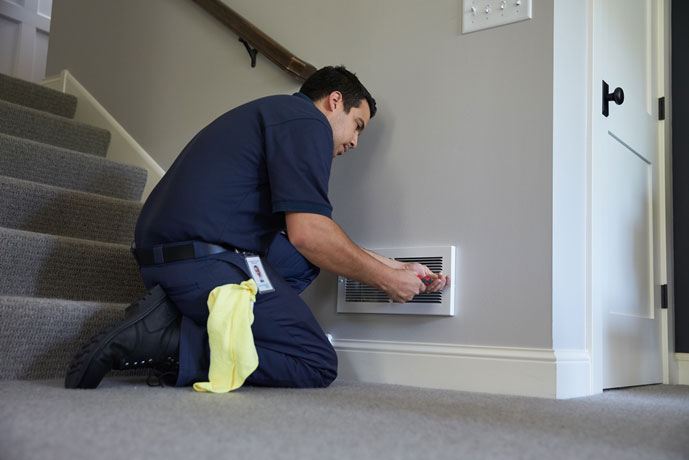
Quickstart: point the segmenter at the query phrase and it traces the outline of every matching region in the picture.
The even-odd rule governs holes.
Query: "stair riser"
[[[144,287],[135,262],[127,246],[107,244],[0,228],[0,252],[4,255],[0,260],[0,295],[55,298],[111,302],[130,302],[143,295]]]
[[[52,304],[46,299],[34,305],[26,303],[26,299],[20,299],[15,303],[10,299],[1,299],[0,304],[0,360],[3,364],[0,368],[0,380],[64,378],[69,362],[81,345],[110,325],[122,319],[124,305],[119,306],[90,304],[83,306],[77,304],[56,300]]]
[[[103,195],[121,199],[139,201],[146,183],[147,173],[145,169],[113,162],[102,158],[0,134],[0,175],[21,179],[64,188]]]
[[[0,208],[0,226],[13,229],[126,245],[130,244],[133,239],[136,222],[141,206],[138,202],[112,199],[93,194],[78,192],[16,179],[0,176],[0,202],[4,203]]]
[[[72,358],[85,343],[108,327],[122,320],[126,304],[77,302],[53,299],[36,299],[0,297],[0,376],[0,380],[62,379]],[[147,371],[142,369],[127,371],[112,371],[109,375],[146,375]]]
[[[110,131],[94,127],[68,119],[3,101],[0,101],[0,132],[10,135],[36,141],[103,157],[106,155],[110,139]]]

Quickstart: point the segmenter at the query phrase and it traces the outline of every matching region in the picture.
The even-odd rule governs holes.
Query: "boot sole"
[[[65,388],[96,388],[100,381],[92,386],[83,386],[83,380],[89,369],[93,360],[112,339],[125,329],[144,319],[159,306],[166,298],[166,294],[160,286],[156,285],[143,297],[125,309],[125,320],[107,329],[102,333],[92,338],[90,342],[82,346],[80,350],[73,359],[69,367],[65,380]]]

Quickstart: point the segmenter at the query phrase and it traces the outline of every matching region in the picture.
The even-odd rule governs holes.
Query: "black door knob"
[[[622,88],[618,86],[611,94],[609,91],[609,86],[604,80],[602,83],[602,114],[607,118],[609,114],[609,102],[614,101],[617,105],[621,105],[624,101],[624,92]]]

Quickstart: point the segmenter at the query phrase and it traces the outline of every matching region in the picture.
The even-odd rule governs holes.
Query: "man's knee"
[[[305,388],[324,388],[329,386],[337,377],[338,359],[334,348],[328,343],[326,348],[318,353],[317,358],[314,356],[307,360],[302,361],[303,369],[304,373],[302,378],[295,386]]]
[[[321,372],[322,380],[322,387],[324,388],[330,386],[331,383],[336,379],[337,375],[337,368],[333,369],[326,369]]]
[[[329,386],[337,377],[338,363],[338,358],[334,349],[331,345],[325,358],[322,366],[318,369],[322,382],[320,386],[324,388]]]

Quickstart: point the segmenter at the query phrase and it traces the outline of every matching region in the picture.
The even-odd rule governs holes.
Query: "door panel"
[[[0,15],[0,72],[5,74],[12,75],[16,58],[16,54],[19,44],[21,32],[21,23]]]
[[[33,59],[32,74],[32,80],[39,81],[43,79],[46,75],[47,56],[49,39],[49,34],[40,30],[37,30],[35,35]]]
[[[39,82],[45,77],[46,63],[50,25],[50,11],[52,7],[52,0],[0,0],[0,72],[30,81]]]
[[[607,274],[606,288],[602,293],[604,300],[611,313],[630,315],[649,318],[653,316],[653,243],[651,199],[652,186],[651,179],[651,165],[615,139],[610,139],[602,156],[601,167],[608,171],[615,171],[618,180],[608,180],[601,183],[606,189],[601,191],[601,206],[603,207],[600,225],[606,228],[602,234],[606,257],[601,263],[601,272]]]

